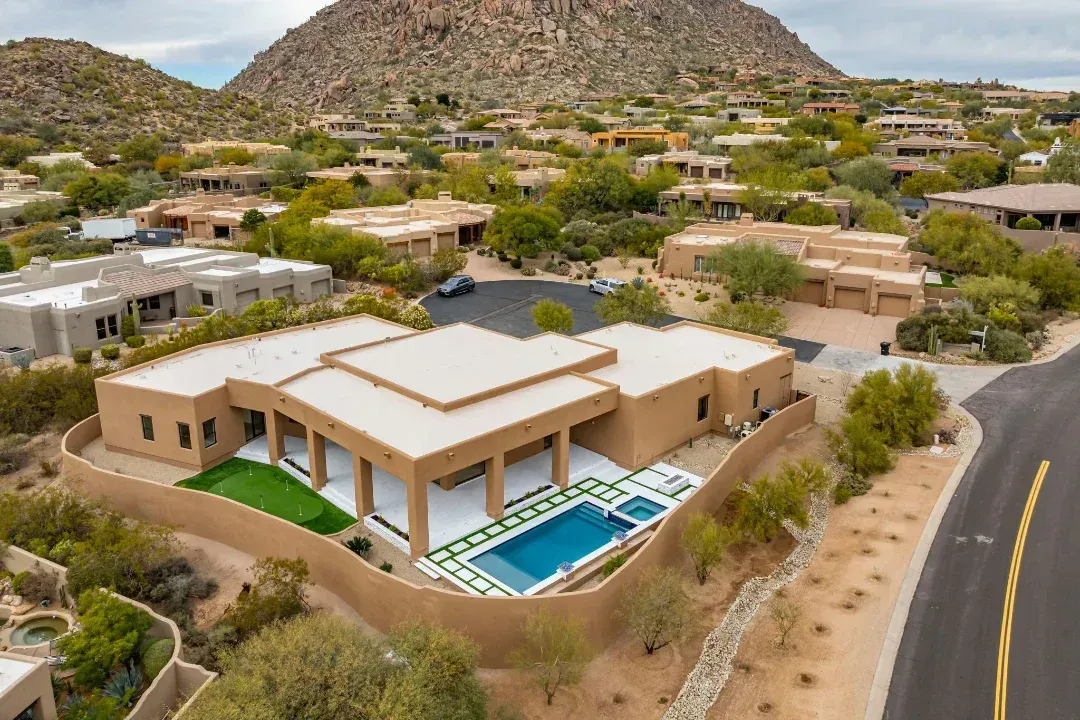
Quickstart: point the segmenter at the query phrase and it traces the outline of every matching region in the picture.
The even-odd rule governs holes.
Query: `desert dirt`
[[[483,670],[479,675],[491,694],[489,706],[494,709],[503,706],[518,711],[525,720],[576,720],[587,717],[597,720],[654,720],[661,717],[668,704],[677,694],[698,658],[705,636],[719,625],[743,583],[751,577],[769,574],[791,551],[795,542],[786,532],[769,544],[739,543],[730,547],[720,568],[716,569],[703,588],[692,578],[692,566],[685,558],[679,564],[692,600],[692,625],[682,640],[649,656],[632,632],[626,630],[619,639],[593,660],[581,682],[576,686],[560,689],[551,707],[546,706],[543,692],[530,683],[530,676],[515,670]],[[794,459],[825,452],[821,428],[815,427],[791,436],[758,467],[751,477],[775,470],[784,459]],[[730,519],[731,507],[722,508],[721,519]]]
[[[832,509],[825,537],[809,568],[785,590],[785,596],[802,608],[801,619],[787,639],[787,648],[778,648],[776,627],[765,607],[749,627],[736,658],[736,670],[708,717],[716,719],[767,717],[785,720],[852,720],[863,716],[884,638],[903,577],[928,517],[958,459],[915,455],[900,457],[895,471],[876,479],[871,493]]]

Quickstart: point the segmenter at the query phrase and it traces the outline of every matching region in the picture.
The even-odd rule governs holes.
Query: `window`
[[[154,441],[155,437],[154,436],[153,421],[151,416],[144,415],[140,415],[143,436],[144,440],[150,441]]]
[[[710,396],[706,395],[698,399],[697,408],[697,421],[700,422],[708,419],[709,413],[709,404]]]
[[[180,446],[185,449],[192,449],[190,430],[189,424],[184,423],[177,423],[178,427]]]
[[[149,308],[155,310],[160,308],[160,296],[154,296],[149,299]]]
[[[105,317],[95,319],[97,335],[97,339],[103,340],[107,338]]]
[[[214,304],[213,299],[213,295],[211,292],[203,291],[201,293],[201,304],[207,306],[211,306]]]
[[[753,395],[753,403],[752,407],[755,409],[759,407],[759,397],[760,389],[755,389]]]
[[[211,447],[217,443],[216,430],[216,418],[211,419],[203,422],[202,426],[204,441],[204,447],[208,448]]]
[[[265,416],[262,412],[244,409],[244,415],[245,437],[246,441],[250,441],[256,438],[266,434],[265,420]]]
[[[703,271],[703,269],[705,258],[704,256],[694,256],[693,273],[699,273]]]
[[[119,334],[117,322],[117,316],[114,314],[107,316],[108,326],[108,330],[109,336],[114,337]]]

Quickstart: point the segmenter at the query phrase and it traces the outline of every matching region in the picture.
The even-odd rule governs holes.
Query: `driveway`
[[[882,341],[891,342],[895,340],[895,329],[901,318],[885,316],[873,316],[854,310],[821,307],[808,303],[788,302],[783,304],[783,310],[789,321],[788,334],[793,337],[828,345],[835,345],[861,350],[878,351]]]
[[[540,333],[531,316],[532,307],[542,299],[551,299],[568,305],[574,311],[574,334],[588,332],[605,326],[595,314],[594,309],[601,296],[588,291],[587,286],[570,283],[533,280],[507,280],[477,283],[474,292],[448,298],[433,293],[420,302],[428,310],[435,325],[443,325],[465,322],[519,338],[527,338]],[[684,319],[669,314],[659,326],[671,325]]]

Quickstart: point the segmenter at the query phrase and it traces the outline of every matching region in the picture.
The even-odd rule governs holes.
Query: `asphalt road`
[[[1080,411],[1080,347],[1052,363],[1010,370],[962,403],[984,426],[984,442],[960,484],[935,539],[913,602],[894,671],[885,713],[887,720],[1073,720],[1080,717]],[[1017,538],[1037,473],[1043,460],[1050,463],[1032,510],[1016,576],[1008,653],[1000,653],[1007,590]],[[995,695],[1003,685],[1006,693],[1001,713],[995,713]],[[1000,683],[999,658],[1008,657],[1006,682]]]
[[[540,299],[549,298],[569,305],[574,311],[574,334],[600,329],[604,325],[595,314],[593,309],[602,296],[588,291],[587,286],[563,282],[532,280],[478,282],[474,292],[447,298],[433,293],[420,302],[429,312],[435,325],[465,322],[523,339],[540,333],[531,316],[531,309]],[[815,359],[825,346],[819,343],[794,338],[780,337],[780,344],[796,350],[796,361],[809,363]],[[670,314],[660,325],[668,325],[684,319]]]

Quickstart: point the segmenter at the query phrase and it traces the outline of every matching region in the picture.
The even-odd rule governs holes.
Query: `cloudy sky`
[[[873,77],[972,79],[994,78],[1036,89],[1080,89],[1080,41],[1072,30],[1080,26],[1080,2],[1074,0],[927,0],[751,0],[786,23],[820,55],[848,74]],[[0,41],[33,36],[80,39],[118,53],[143,58],[164,71],[207,87],[218,87],[242,69],[257,52],[333,0],[0,0]]]

